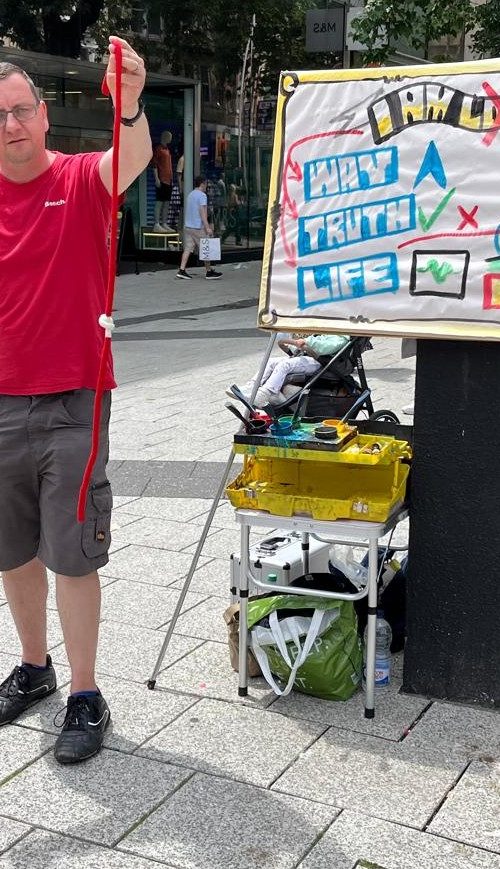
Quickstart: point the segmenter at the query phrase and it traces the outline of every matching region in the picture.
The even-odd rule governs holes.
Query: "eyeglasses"
[[[39,102],[31,105],[22,105],[16,106],[11,110],[0,110],[0,127],[4,127],[7,122],[8,115],[11,113],[18,122],[23,123],[31,120],[36,116],[39,106]]]

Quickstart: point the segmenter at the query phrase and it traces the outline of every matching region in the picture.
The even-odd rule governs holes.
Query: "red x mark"
[[[500,96],[486,80],[482,85],[488,97],[491,99],[496,110],[496,117],[492,129],[484,135],[482,141],[485,146],[491,145],[500,129]]]
[[[471,225],[474,228],[478,228],[478,224],[476,220],[475,221],[475,216],[478,210],[478,204],[471,210],[473,211],[468,212],[461,206],[457,206],[458,210],[460,214],[463,219],[458,227],[458,230],[463,230],[467,225]]]

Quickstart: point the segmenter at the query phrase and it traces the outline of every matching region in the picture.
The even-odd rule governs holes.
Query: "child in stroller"
[[[293,365],[288,368],[279,393],[274,396],[272,402],[264,391],[269,381],[256,392],[260,403],[254,402],[255,406],[264,407],[269,403],[278,416],[293,412],[300,405],[300,418],[316,421],[328,418],[357,418],[360,413],[371,422],[390,423],[400,423],[393,410],[374,410],[361,355],[366,351],[373,349],[369,338],[362,336],[315,335],[303,339],[308,343],[320,338],[316,346],[322,348],[317,358],[303,355],[298,357],[294,355],[287,361]],[[302,349],[301,338],[280,333],[280,346],[287,354]],[[242,390],[249,399],[255,381],[249,381]],[[334,345],[320,344],[326,339],[338,341],[337,352],[331,352]],[[302,373],[298,373],[298,359],[302,360]],[[230,389],[226,393],[232,398],[236,397]],[[274,364],[281,363],[280,359],[273,359]]]
[[[257,408],[263,408],[268,405],[278,405],[287,399],[287,393],[283,391],[287,382],[294,381],[304,382],[321,369],[322,365],[319,359],[326,356],[330,357],[338,353],[349,341],[349,336],[342,335],[316,334],[304,337],[297,337],[283,333],[278,334],[278,345],[287,354],[287,358],[283,359],[276,357],[271,358],[267,364],[253,402]],[[250,398],[256,380],[255,376],[241,388],[244,397]],[[233,393],[228,389],[225,393],[233,398]]]

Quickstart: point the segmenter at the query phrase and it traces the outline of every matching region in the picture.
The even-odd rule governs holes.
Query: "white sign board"
[[[500,340],[500,61],[490,60],[475,63],[319,72],[284,72],[281,77],[259,311],[259,326],[275,329]]]

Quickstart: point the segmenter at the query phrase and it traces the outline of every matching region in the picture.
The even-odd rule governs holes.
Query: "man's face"
[[[36,114],[31,120],[23,122],[18,121],[12,114],[8,114],[5,126],[0,127],[0,164],[7,172],[9,166],[29,166],[35,164],[45,152],[45,138],[48,127],[46,105],[42,102],[38,106],[38,110]],[[0,81],[0,109],[10,110],[18,106],[32,106],[36,104],[36,100],[27,81],[19,74],[15,73]]]

